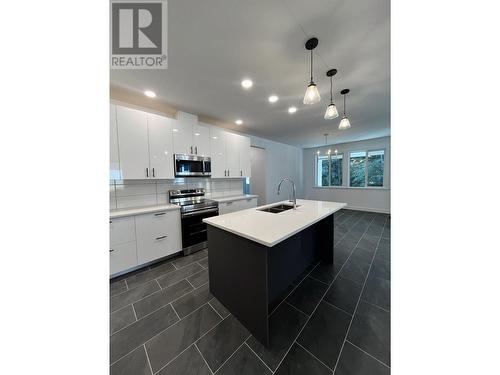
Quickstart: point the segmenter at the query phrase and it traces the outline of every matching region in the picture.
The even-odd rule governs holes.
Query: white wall
[[[305,199],[332,201],[343,202],[348,204],[348,208],[381,212],[390,213],[390,137],[385,137],[368,140],[306,149],[303,150],[303,179]],[[351,151],[381,149],[385,149],[384,182],[384,188],[352,188],[348,187],[348,152]],[[315,165],[316,157],[316,152],[319,150],[321,154],[325,154],[328,149],[334,150],[337,149],[339,154],[344,152],[343,163],[343,181],[346,186],[340,187],[316,187],[316,169]]]
[[[265,148],[267,153],[266,180],[266,193],[267,203],[272,203],[287,199],[291,193],[291,184],[283,185],[281,195],[277,196],[277,187],[281,178],[288,177],[294,181],[296,185],[296,190],[297,198],[304,197],[302,169],[303,164],[302,157],[302,149],[292,146],[280,143],[257,137],[251,136],[251,145],[254,146]],[[250,192],[252,192],[251,187],[251,178],[250,181]]]

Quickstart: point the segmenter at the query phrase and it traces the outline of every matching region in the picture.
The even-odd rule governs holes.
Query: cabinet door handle
[[[113,252],[114,250],[115,249],[110,249],[109,252]]]
[[[195,146],[195,154],[197,155],[198,154],[197,150],[197,146]]]
[[[156,213],[153,215],[158,216],[164,215],[167,213],[163,212],[161,213]]]
[[[146,169],[146,177],[150,178],[149,177],[149,172],[147,167]]]
[[[157,236],[156,240],[160,240],[165,238],[168,236],[166,235],[158,237]]]
[[[152,176],[155,177],[155,171],[153,166],[152,171]]]
[[[193,146],[190,146],[191,154],[193,154]]]
[[[224,176],[226,176],[227,172],[227,170],[224,171]]]
[[[110,225],[112,222],[112,220],[109,220]]]
[[[230,175],[230,170],[228,170],[228,178]]]
[[[240,176],[242,176],[242,170],[240,170]]]

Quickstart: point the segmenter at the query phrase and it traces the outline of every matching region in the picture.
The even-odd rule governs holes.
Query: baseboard
[[[371,212],[379,213],[390,214],[390,210],[377,209],[366,207],[362,207],[356,206],[348,205],[344,208],[346,209]]]

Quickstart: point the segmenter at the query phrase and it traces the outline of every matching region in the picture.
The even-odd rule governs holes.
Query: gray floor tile
[[[328,285],[310,278],[309,276],[301,283],[287,299],[287,303],[288,302],[300,310],[308,315],[312,313],[314,309],[321,299],[328,287]]]
[[[111,366],[110,371],[110,375],[152,375],[151,370],[148,363],[144,347],[145,346],[141,346]]]
[[[370,263],[366,262],[356,259],[349,259],[344,266],[342,270],[338,276],[360,283],[364,283],[369,269],[370,267]]]
[[[112,312],[117,310],[125,306],[133,303],[155,292],[160,290],[160,288],[156,282],[157,281],[150,281],[126,292],[124,292],[111,298],[110,305],[110,311]]]
[[[338,277],[333,284],[325,296],[324,300],[347,312],[352,315],[354,311],[362,290],[362,284],[354,282],[354,281],[340,277]]]
[[[330,284],[334,280],[335,276],[340,270],[341,264],[334,263],[333,265],[329,264],[321,263],[311,272],[310,276],[325,283]]]
[[[371,262],[375,253],[375,250],[371,251],[366,250],[362,248],[356,247],[351,256],[350,259],[357,260],[368,263],[372,263]]]
[[[224,318],[231,313],[226,309],[224,305],[215,298],[214,298],[208,303],[215,309],[218,314]]]
[[[172,304],[174,308],[181,318],[182,318],[201,306],[211,300],[213,297],[209,292],[208,283],[195,290],[178,299],[174,302]]]
[[[250,334],[244,326],[233,316],[228,316],[224,321],[219,324],[197,342],[197,346],[210,367],[214,372],[228,359]]]
[[[271,375],[272,373],[266,367],[258,357],[245,345],[242,345],[238,350],[224,365],[217,373],[217,375]]]
[[[391,274],[390,263],[384,260],[379,258],[375,258],[372,264],[372,266],[370,270],[370,276],[378,277],[383,278],[390,281],[391,277]]]
[[[176,283],[181,280],[203,270],[203,269],[200,265],[196,263],[192,263],[178,270],[169,273],[157,279],[162,288],[165,288]]]
[[[127,287],[125,283],[125,280],[119,280],[121,281],[113,282],[110,285],[110,297],[123,292],[127,290]]]
[[[130,324],[136,321],[135,316],[132,306],[133,305],[129,305],[125,307],[110,314],[110,335]]]
[[[202,259],[197,262],[203,267],[206,268],[210,267],[209,266],[208,261],[208,257],[203,259]]]
[[[376,305],[390,311],[390,281],[379,277],[369,276],[366,283],[365,288],[363,292],[362,299],[372,304]]]
[[[153,371],[156,372],[213,327],[222,320],[210,306],[206,305],[183,319],[160,334],[156,336],[145,344],[149,357]]]
[[[270,318],[270,349],[265,347],[252,336],[251,336],[247,343],[255,352],[267,365],[271,370],[275,371],[279,363],[283,358],[307,319],[307,317],[286,303],[283,303]]]
[[[186,280],[181,280],[181,281],[164,289],[160,291],[150,295],[135,303],[134,302],[134,306],[138,319],[166,305],[185,294],[194,289]]]
[[[276,372],[274,373],[277,375],[331,375],[332,371],[301,347],[295,343],[290,350]]]
[[[335,373],[335,375],[390,375],[390,369],[366,354],[348,342],[346,342],[342,351]]]
[[[390,240],[388,239],[381,238],[377,251],[375,258],[376,259],[381,259],[390,262]]]
[[[153,267],[153,268],[144,271],[140,273],[134,275],[126,279],[128,285],[131,289],[161,276],[175,270],[175,267],[169,262],[165,262]]]
[[[180,355],[168,365],[156,374],[158,375],[210,375],[211,373],[207,365],[194,345],[191,345],[187,350]]]
[[[196,288],[197,288],[202,285],[208,283],[209,279],[209,275],[208,270],[204,270],[194,275],[187,278],[188,281]]]
[[[186,266],[187,265],[207,257],[208,253],[207,250],[202,250],[187,256],[182,257],[177,260],[172,261],[172,262],[177,268],[181,268]]]
[[[333,369],[341,350],[342,344],[347,333],[348,327],[351,319],[350,315],[334,307],[322,302],[317,309],[298,338],[297,342],[303,346],[328,366]]]
[[[367,303],[361,300],[349,331],[348,340],[360,348],[389,366],[390,366],[390,313]]]
[[[171,306],[168,305],[163,308],[151,314],[146,317],[135,322],[116,333],[111,336],[110,343],[110,358],[111,364],[137,347],[143,344],[154,336],[179,320]]]
[[[377,247],[378,241],[379,243],[379,238],[378,236],[374,236],[367,234],[365,234],[360,241],[357,246],[357,248],[374,253]]]

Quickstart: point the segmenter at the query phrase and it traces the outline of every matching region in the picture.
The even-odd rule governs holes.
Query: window
[[[384,164],[384,150],[380,150],[378,151],[372,151],[368,152],[367,176],[368,180],[368,186],[376,186],[381,187],[383,186]]]
[[[384,182],[384,168],[385,150],[374,150],[372,151],[358,151],[350,153],[349,168],[350,179],[349,179],[351,187],[382,187]]]
[[[350,152],[350,187],[365,187],[365,180],[366,158],[366,151],[360,151],[356,152]]]
[[[317,156],[317,186],[342,186],[342,163],[343,157],[342,153],[337,155],[331,155]]]

